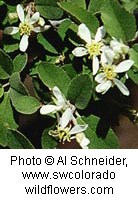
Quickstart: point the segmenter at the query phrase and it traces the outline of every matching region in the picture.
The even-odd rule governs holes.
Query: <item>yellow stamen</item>
[[[100,42],[94,42],[94,40],[91,44],[87,44],[86,47],[88,51],[89,55],[89,58],[92,58],[95,54],[97,56],[101,54],[101,47],[104,45]]]
[[[66,139],[68,142],[72,141],[70,139],[69,129],[70,130],[68,127],[63,129],[64,128],[58,127],[58,130],[57,131],[60,142],[63,141],[63,143]]]
[[[102,68],[103,72],[106,74],[106,78],[109,80],[113,80],[113,77],[114,79],[117,75],[118,74],[114,72],[114,66],[110,65],[108,66],[106,66]]]
[[[28,24],[29,23],[23,22],[25,23],[20,23],[19,27],[19,31],[20,35],[27,34],[29,36],[30,36],[32,29],[33,31],[33,26]]]

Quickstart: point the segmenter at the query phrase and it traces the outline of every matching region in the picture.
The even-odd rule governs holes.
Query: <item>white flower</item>
[[[99,60],[97,56],[101,55],[101,49],[103,45],[103,44],[102,40],[105,35],[105,28],[102,26],[98,28],[94,39],[91,38],[91,34],[89,30],[85,24],[80,24],[78,28],[78,34],[82,40],[84,40],[86,42],[85,46],[81,47],[81,46],[74,49],[72,52],[76,57],[81,57],[87,55],[89,55],[89,58],[92,58],[93,62],[92,61],[93,75],[95,75],[96,74],[99,68]]]
[[[76,137],[76,140],[80,145],[83,149],[89,149],[88,146],[88,145],[90,142],[91,141],[87,138],[83,132],[76,134],[75,139]]]
[[[4,33],[6,34],[10,34],[11,35],[15,34],[19,32],[20,35],[22,36],[21,39],[19,46],[19,49],[23,52],[25,52],[28,46],[28,42],[29,36],[30,36],[32,31],[37,33],[40,32],[41,32],[49,28],[49,26],[45,26],[45,28],[40,27],[38,26],[39,27],[34,27],[34,24],[39,21],[40,16],[39,12],[35,12],[30,18],[30,15],[26,15],[26,18],[24,12],[24,11],[21,5],[19,3],[17,6],[17,13],[19,18],[21,22],[19,25],[19,27],[7,27],[4,29]]]
[[[102,50],[101,59],[102,64],[112,64],[116,54],[115,53],[111,47],[106,45],[105,45],[100,49]]]
[[[55,104],[53,104],[43,105],[40,110],[40,112],[43,116],[44,115],[51,113],[56,113],[58,111],[65,110],[66,108],[71,106],[69,102],[66,99],[57,86],[56,86],[52,89],[53,95],[54,95],[53,100]],[[73,106],[72,104],[72,109],[74,109]]]
[[[45,24],[45,21],[41,16],[38,21],[38,26],[39,24],[42,28]]]
[[[116,39],[114,37],[112,41],[111,39],[110,46],[115,53],[115,59],[118,59],[120,55],[124,58],[125,58],[125,55],[128,54],[129,50],[129,46],[125,45],[122,41],[122,40],[119,41]]]
[[[69,142],[72,140],[70,139],[74,139],[74,135],[82,132],[86,130],[88,126],[89,125],[78,125],[78,124],[72,127],[72,122],[71,122],[73,119],[74,118],[73,113],[71,109],[72,108],[67,108],[62,115],[62,117],[60,119],[59,123],[57,127],[57,130],[53,131],[50,131],[49,134],[55,137],[58,137],[60,142],[63,141],[63,142],[67,140]],[[73,138],[72,136],[73,134]]]
[[[107,92],[112,86],[116,85],[121,92],[125,95],[127,96],[129,95],[129,91],[125,85],[118,79],[117,78],[119,73],[125,72],[129,70],[134,63],[132,60],[124,60],[116,66],[117,65],[107,64],[103,65],[102,69],[102,72],[98,74],[95,78],[96,82],[100,83],[96,86],[96,91],[103,94]]]

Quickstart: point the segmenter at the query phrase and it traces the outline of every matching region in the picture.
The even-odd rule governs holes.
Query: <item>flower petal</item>
[[[71,135],[83,132],[84,131],[87,129],[88,125],[87,124],[85,125],[75,125],[69,132],[70,136]]]
[[[101,72],[103,73],[101,73],[97,75],[96,74],[95,80],[96,82],[101,83],[105,82],[106,80],[105,76],[106,77],[105,73]]]
[[[121,44],[120,43],[117,39],[113,38],[113,40],[111,40],[110,45],[112,49],[116,52],[121,53]]]
[[[87,138],[86,137],[84,133],[82,132],[80,133],[79,133],[69,139],[74,139],[75,137],[76,140],[83,149],[87,149],[86,148],[88,149],[88,146],[87,146],[90,142],[91,141]]]
[[[39,17],[39,19],[38,24],[43,27],[45,24],[45,20],[41,17]]]
[[[91,34],[89,30],[86,25],[82,23],[82,24],[79,25],[78,30],[78,34],[82,40],[84,40],[86,43],[91,44]]]
[[[58,106],[54,105],[43,105],[40,110],[40,114],[44,115],[56,112],[57,111],[60,109]]]
[[[105,27],[103,26],[102,26],[98,28],[95,36],[95,40],[98,42],[102,40],[104,37],[106,33]]]
[[[126,60],[124,61],[123,61],[113,70],[117,73],[121,73],[129,70],[134,63],[134,61],[130,60]]]
[[[63,113],[61,118],[60,119],[60,123],[59,123],[62,128],[65,128],[71,120],[73,117],[72,110],[69,108],[67,108],[64,113]]]
[[[84,149],[89,148],[87,146],[90,142],[90,140],[88,138],[84,137],[80,143],[80,146]]]
[[[17,6],[17,13],[19,18],[21,22],[25,22],[23,21],[25,20],[23,7],[19,4]]]
[[[29,36],[25,34],[24,34],[21,39],[19,46],[20,51],[25,52],[28,46],[28,40]]]
[[[96,86],[96,92],[104,94],[105,93],[109,90],[112,85],[112,82],[109,80],[106,81]]]
[[[57,104],[59,106],[63,107],[66,103],[65,104],[65,99],[61,92],[57,86],[55,86],[52,90],[55,97],[56,97],[57,101],[56,105]]]
[[[113,61],[115,54],[113,50],[108,46],[104,46],[101,48],[102,52],[101,57],[101,61],[102,65],[109,64],[111,65]]]
[[[117,39],[113,38],[113,40],[111,40],[110,45],[113,50],[117,53],[123,54],[127,54],[129,51],[129,46],[125,45],[122,41],[118,41]]]
[[[113,80],[114,83],[118,88],[124,95],[129,96],[130,93],[127,87],[119,80],[115,78]]]
[[[8,34],[11,35],[16,34],[19,30],[19,28],[17,27],[6,27],[4,30],[4,34]]]
[[[35,27],[34,26],[33,31],[37,33],[42,32],[43,32],[49,29],[50,27],[51,26],[47,25],[43,27]]]
[[[87,55],[88,53],[87,49],[83,47],[76,47],[72,52],[74,56],[79,57],[81,57]]]
[[[99,61],[98,57],[94,55],[93,58],[92,66],[93,70],[93,75],[94,75],[98,72],[99,68]]]
[[[39,12],[35,12],[32,16],[29,21],[30,24],[34,24],[35,23],[39,20],[40,16],[40,13]]]

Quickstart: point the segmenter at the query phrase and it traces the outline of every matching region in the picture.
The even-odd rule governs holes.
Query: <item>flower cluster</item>
[[[37,33],[42,32],[48,29],[51,26],[47,25],[39,26],[40,24],[39,22],[43,21],[42,20],[39,12],[36,12],[32,14],[31,13],[29,10],[26,16],[25,15],[23,7],[19,4],[17,6],[17,14],[20,21],[20,23],[18,27],[11,26],[4,29],[4,33],[9,35],[13,35],[14,34],[19,33],[21,37],[21,40],[19,46],[20,51],[25,52],[27,50],[28,46],[28,41],[29,37],[33,31],[34,32]]]
[[[76,139],[76,140],[80,145],[83,148],[88,148],[88,145],[90,142],[88,138],[87,139],[85,135],[83,132],[87,129],[88,125],[80,125],[78,124],[74,114],[75,112],[75,106],[73,105],[68,101],[66,99],[57,86],[56,86],[52,89],[53,95],[54,97],[52,98],[54,104],[42,105],[41,109],[40,110],[40,114],[45,115],[52,113],[54,114],[55,112],[57,115],[57,129],[55,130],[50,130],[49,133],[52,136],[58,139],[59,142],[63,142],[66,141],[70,142],[72,139]]]
[[[102,26],[98,28],[95,36],[92,40],[91,35],[91,34],[89,30],[86,25],[82,23],[82,24],[79,25],[78,30],[78,34],[82,40],[84,40],[85,44],[74,49],[72,52],[76,57],[81,57],[87,55],[91,60],[92,58],[92,63],[93,75],[95,76],[95,80],[98,84],[95,89],[97,93],[105,94],[109,89],[115,85],[116,85],[121,92],[125,95],[127,96],[129,95],[129,91],[122,81],[121,82],[119,74],[121,73],[126,74],[127,71],[131,68],[134,63],[132,60],[126,59],[127,55],[129,52],[129,46],[125,45],[122,40],[118,41],[116,38],[112,37],[109,43],[107,44],[105,39],[104,38],[106,34],[106,30],[105,30],[104,26]]]

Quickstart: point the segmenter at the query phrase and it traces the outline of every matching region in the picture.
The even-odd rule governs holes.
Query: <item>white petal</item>
[[[42,106],[40,110],[40,114],[44,115],[56,112],[56,111],[60,110],[60,107],[59,107],[55,105],[45,105],[43,106]]]
[[[123,61],[116,67],[114,71],[117,73],[121,73],[129,70],[134,63],[134,61],[130,60],[127,60]]]
[[[45,24],[45,20],[41,17],[40,16],[38,23],[39,25],[43,27]]]
[[[47,30],[51,27],[50,25],[46,25],[43,27],[45,32]]]
[[[55,86],[52,90],[55,97],[56,97],[57,101],[57,103],[56,104],[63,107],[65,104],[65,99],[61,92],[57,86]]]
[[[118,88],[124,95],[129,96],[130,93],[127,87],[119,80],[115,78],[113,80],[114,83]]]
[[[121,44],[120,43],[117,39],[113,38],[115,39],[111,40],[110,45],[112,49],[116,52],[121,53]]]
[[[24,12],[23,8],[19,3],[17,6],[17,13],[19,18],[21,22],[24,22],[24,18],[25,20],[24,16]]]
[[[94,75],[98,72],[99,68],[99,60],[97,56],[93,56],[92,69],[93,67],[93,75]]]
[[[25,34],[24,34],[21,39],[19,47],[20,51],[25,52],[28,46],[28,40],[29,36]]]
[[[56,98],[58,99],[62,97],[63,98],[62,94],[60,90],[57,86],[54,86],[52,90],[53,93]]]
[[[43,32],[49,29],[51,27],[48,25],[43,26],[45,27],[35,27],[34,26],[33,31],[37,33],[42,32]]]
[[[71,120],[73,117],[73,116],[72,112],[70,108],[67,108],[64,113],[63,113],[61,118],[60,119],[60,126],[63,128],[65,128]]]
[[[95,36],[95,40],[98,42],[102,40],[104,37],[106,33],[105,27],[103,26],[102,26],[98,28]]]
[[[87,49],[83,47],[76,47],[72,52],[74,56],[79,57],[81,57],[87,55],[88,53]]]
[[[104,94],[105,93],[109,90],[112,85],[112,82],[109,80],[107,80],[107,81],[100,84],[96,86],[96,92]]]
[[[84,137],[80,143],[80,145],[82,148],[86,148],[86,147],[90,142],[90,140],[88,138]]]
[[[101,55],[101,61],[102,65],[109,64],[111,65],[113,61],[115,54],[113,50],[108,46],[104,46],[100,49],[103,51]]]
[[[83,132],[84,131],[87,129],[88,125],[76,125],[70,130],[69,134],[71,135]]]
[[[19,30],[19,28],[17,27],[7,27],[4,29],[4,33],[7,34],[11,35],[16,34]]]
[[[95,80],[96,82],[101,83],[105,82],[106,81],[105,76],[106,76],[105,73],[101,73],[97,75],[96,74]]]
[[[78,30],[78,34],[82,40],[84,40],[86,43],[91,44],[91,34],[89,30],[86,25],[82,23],[82,24],[79,25]]]
[[[43,27],[34,27],[33,30],[35,33],[43,32],[44,31]]]
[[[39,12],[35,12],[32,16],[29,21],[30,24],[34,24],[35,23],[39,20],[40,16],[40,13]]]

